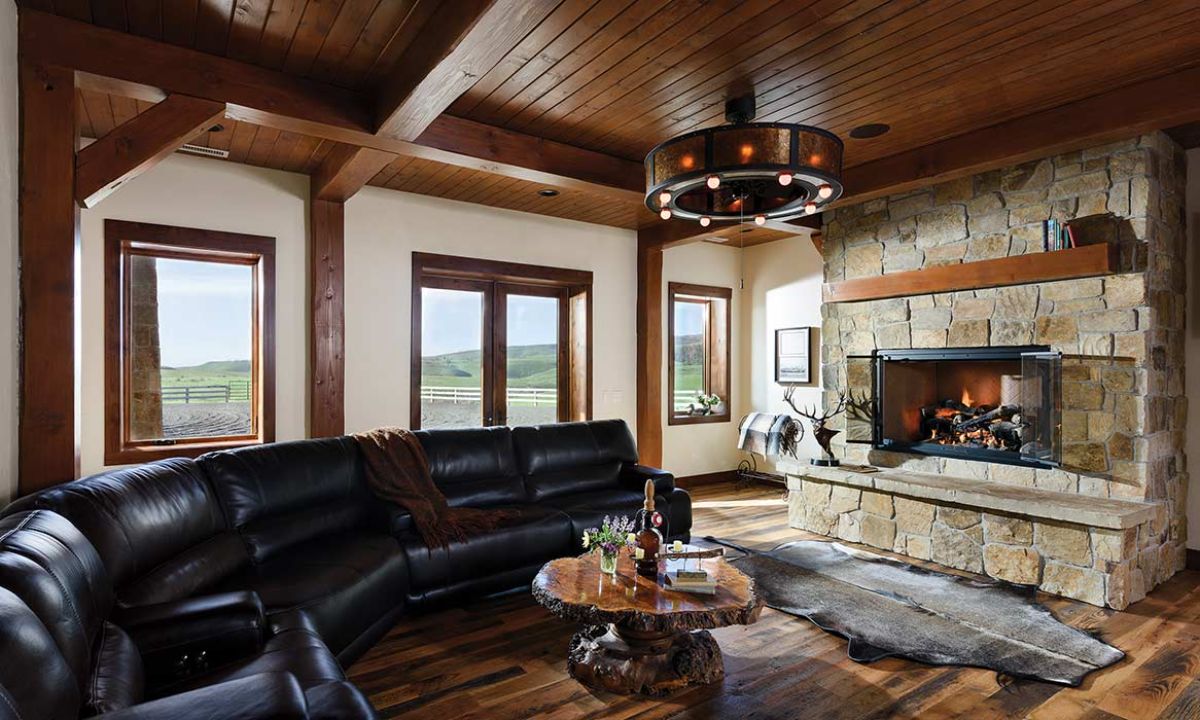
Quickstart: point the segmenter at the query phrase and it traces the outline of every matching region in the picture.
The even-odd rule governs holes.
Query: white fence
[[[432,401],[447,401],[455,404],[464,403],[480,403],[482,398],[482,389],[477,387],[421,386],[421,399]],[[508,388],[506,392],[509,405],[540,406],[557,406],[557,388]]]

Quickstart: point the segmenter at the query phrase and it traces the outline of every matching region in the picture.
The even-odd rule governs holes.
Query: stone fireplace
[[[1099,605],[1123,608],[1184,567],[1185,503],[1183,351],[1184,303],[1183,152],[1166,134],[1155,134],[1043,159],[911,192],[826,211],[823,231],[825,279],[830,282],[1043,251],[1042,221],[1101,218],[1085,239],[1114,245],[1119,271],[1099,277],[823,305],[822,373],[827,405],[847,389],[854,400],[834,444],[845,464],[840,469],[784,464],[789,477],[789,522],[798,528],[1020,583]],[[981,364],[970,380],[951,365],[974,349]],[[998,409],[985,433],[969,422]]]

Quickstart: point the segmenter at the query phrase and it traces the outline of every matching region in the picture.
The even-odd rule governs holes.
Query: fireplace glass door
[[[910,350],[877,350],[874,355],[872,443],[879,449],[1036,466],[1057,466],[1060,460],[1060,354],[1039,346],[928,349]]]

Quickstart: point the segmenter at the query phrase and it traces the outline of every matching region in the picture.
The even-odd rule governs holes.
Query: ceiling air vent
[[[180,153],[223,159],[227,159],[230,153],[226,150],[189,144],[184,144],[176,151]]]

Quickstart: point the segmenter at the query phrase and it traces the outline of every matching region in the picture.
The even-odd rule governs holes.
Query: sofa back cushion
[[[93,647],[112,605],[112,589],[99,556],[83,535],[61,515],[45,510],[34,510],[10,515],[0,520],[0,586],[16,595],[41,621],[73,675],[77,692],[85,689],[91,665]]]
[[[446,496],[450,506],[488,506],[527,503],[524,486],[517,468],[513,447],[512,433],[508,427],[486,427],[484,428],[425,430],[415,432],[427,456],[433,480]]]
[[[362,470],[357,446],[350,436],[278,443],[210,453],[197,458],[197,462],[213,485],[230,524],[237,529],[254,561],[260,562],[290,547],[314,538],[361,529],[371,521],[371,495]]]
[[[532,501],[536,502],[562,495],[617,487],[622,464],[637,462],[636,447],[631,433],[623,420],[600,420],[513,428],[512,433],[519,469],[524,478],[527,493]]]
[[[83,533],[98,553],[121,602],[134,605],[178,599],[212,586],[245,564],[247,558],[236,538],[229,532],[215,494],[195,462],[189,459],[172,459],[108,472],[47,489],[18,501],[4,510],[4,514],[33,509],[49,509],[62,515]]]

